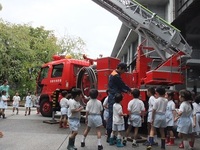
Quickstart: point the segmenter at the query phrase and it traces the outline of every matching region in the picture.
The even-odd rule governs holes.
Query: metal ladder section
[[[149,41],[149,43],[153,46],[155,50],[162,59],[162,60],[166,60],[167,59],[164,53],[162,52],[166,52],[171,55],[178,53],[179,51],[183,51],[184,55],[190,56],[192,52],[192,49],[186,41],[182,36],[179,30],[149,10],[136,1],[134,0],[91,0],[93,1],[119,18],[122,22],[132,30],[134,31]]]

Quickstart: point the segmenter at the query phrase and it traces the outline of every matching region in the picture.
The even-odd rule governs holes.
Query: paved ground
[[[10,108],[6,110],[7,119],[0,118],[0,130],[4,132],[4,137],[0,139],[0,150],[66,150],[68,142],[68,138],[70,133],[69,129],[60,129],[58,124],[52,124],[42,123],[45,121],[51,121],[51,118],[46,118],[36,114],[35,107],[30,116],[24,116],[24,108],[20,108],[19,115],[13,115]],[[81,135],[86,125],[82,123],[80,129],[79,134],[76,139],[76,143],[75,144],[78,150],[93,150],[97,149],[97,144],[96,146],[97,141],[95,133],[95,130],[91,130],[90,134],[86,140],[86,147],[80,147]],[[132,142],[128,142],[126,147],[120,148],[115,147],[117,146],[110,146],[106,141],[106,137],[104,134],[102,137],[102,144],[105,150],[131,150],[135,149],[140,150],[146,150],[146,147],[142,145],[142,143],[139,144],[139,147],[135,148],[132,148],[131,143]],[[181,141],[178,139],[176,139],[176,145],[174,146],[166,147],[166,150],[177,150],[179,149],[177,145]],[[200,150],[200,138],[197,138],[196,141],[194,150]],[[153,147],[152,150],[160,150],[160,146],[157,147]],[[102,127],[102,133],[105,133],[105,129]],[[56,121],[59,116],[59,112],[56,116]],[[159,145],[160,145],[160,141],[158,141]]]

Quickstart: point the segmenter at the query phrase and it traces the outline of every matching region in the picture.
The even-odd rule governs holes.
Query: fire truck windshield
[[[52,73],[51,77],[61,77],[62,76],[63,68],[64,65],[62,64],[58,64],[60,65],[55,65],[54,64]]]
[[[39,80],[37,80],[41,82],[44,78],[47,78],[48,74],[49,67],[47,66],[48,67],[41,68],[41,71],[39,76]]]

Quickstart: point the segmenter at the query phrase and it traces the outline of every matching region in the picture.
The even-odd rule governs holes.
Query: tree
[[[74,58],[82,58],[82,54],[85,44],[80,37],[74,37],[66,36],[58,40],[53,31],[49,30],[45,30],[43,26],[35,28],[27,24],[22,25],[18,24],[13,24],[0,20],[0,54],[1,52],[0,59],[0,80],[8,79],[10,85],[12,90],[11,94],[17,90],[21,93],[26,94],[27,91],[35,91],[35,86],[37,75],[40,69],[40,66],[45,63],[51,61],[54,54],[61,53],[70,54]]]
[[[84,50],[86,45],[84,41],[79,37],[74,37],[67,35],[65,36],[59,40],[58,44],[60,45],[62,50],[61,53],[63,53],[67,55],[71,55],[73,57],[71,58],[78,59],[83,59]]]

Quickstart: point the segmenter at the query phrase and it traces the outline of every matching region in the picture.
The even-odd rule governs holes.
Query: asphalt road
[[[66,150],[68,142],[68,138],[70,133],[69,129],[58,128],[60,127],[57,123],[55,124],[43,123],[46,122],[52,122],[52,118],[47,118],[37,114],[35,108],[32,108],[31,116],[24,116],[24,108],[20,107],[19,115],[13,114],[10,106],[6,111],[7,118],[5,119],[0,118],[0,131],[2,131],[4,135],[3,138],[0,138],[0,150]],[[95,129],[92,129],[89,135],[86,139],[86,147],[82,148],[80,145],[82,134],[85,128],[85,124],[82,122],[79,133],[77,136],[75,146],[80,150],[93,150],[97,149],[97,141]],[[142,145],[142,143],[139,144],[139,147],[133,148],[132,149],[131,142],[128,142],[126,147],[120,148],[115,147],[117,146],[110,146],[106,141],[105,130],[102,126],[102,144],[105,150],[118,150],[116,149],[125,150],[131,150],[135,149],[140,150],[146,150],[146,147]],[[174,146],[166,147],[166,150],[178,150],[178,143],[181,141],[178,139],[176,139],[176,145]],[[197,137],[194,150],[200,150],[200,138]],[[55,121],[57,121],[59,117],[59,112],[55,116]],[[152,150],[160,150],[160,146],[154,148],[153,146]],[[160,144],[160,140],[159,143]]]

